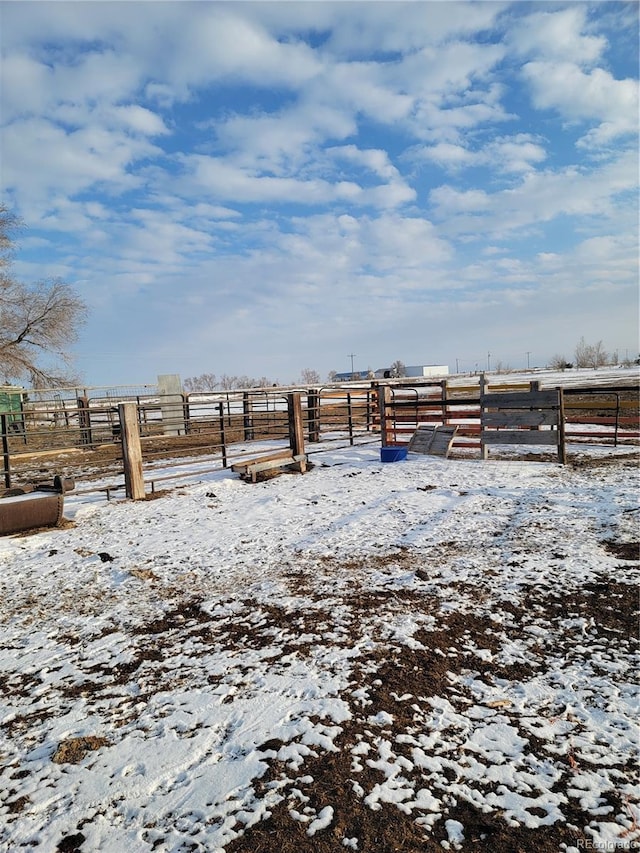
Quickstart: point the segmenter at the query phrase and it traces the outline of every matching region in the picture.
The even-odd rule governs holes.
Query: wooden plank
[[[290,448],[285,450],[246,459],[231,465],[231,470],[235,473],[245,473],[247,468],[259,462],[275,460],[280,460],[292,457],[292,452]]]
[[[528,392],[530,388],[530,384],[527,382],[521,382],[517,383],[504,383],[506,384],[491,383],[486,386],[490,392],[504,393],[513,392]]]
[[[269,470],[270,468],[283,467],[304,461],[306,461],[307,457],[306,454],[296,455],[290,453],[286,456],[270,459],[268,458],[256,459],[248,466],[247,471],[249,473],[253,471]]]
[[[302,412],[301,394],[296,392],[287,395],[289,434],[289,440],[291,452],[294,456],[299,456],[304,455],[305,450],[304,427]],[[301,462],[301,467],[305,464]]]
[[[548,425],[553,426],[558,425],[558,412],[553,410],[523,410],[513,411],[486,412],[482,414],[482,425],[492,427],[522,427]]]
[[[381,440],[382,446],[390,446],[393,442],[393,424],[389,415],[389,411],[391,407],[391,388],[387,385],[381,385],[378,391],[378,400]]]
[[[290,454],[288,458],[277,460],[266,460],[261,462],[257,462],[251,465],[247,470],[246,474],[254,474],[259,472],[281,467],[285,467],[286,465],[294,463],[294,457]]]
[[[274,459],[257,462],[249,467],[243,476],[251,477],[252,481],[255,482],[255,478],[258,473],[279,468],[284,468],[294,466],[303,473],[306,469],[306,454],[299,455],[291,455],[287,458],[278,460]]]
[[[559,402],[557,390],[550,390],[546,391],[513,393],[494,393],[481,395],[481,404],[482,408],[514,409],[525,408],[544,408],[559,407]]]
[[[637,427],[639,422],[637,417],[622,417],[616,418],[615,416],[601,417],[583,416],[576,415],[574,416],[567,416],[565,419],[566,423],[604,425],[609,425],[614,426],[617,424],[622,427],[626,426]]]
[[[481,440],[483,444],[506,444],[541,445],[553,445],[557,446],[559,442],[559,433],[555,430],[536,431],[526,430],[490,430],[481,432]]]
[[[134,402],[120,403],[118,407],[120,422],[125,484],[125,488],[127,497],[134,500],[140,500],[145,498],[145,488],[143,475],[141,446],[137,412],[137,404]]]
[[[18,461],[27,460],[33,458],[63,455],[65,456],[81,454],[85,452],[85,448],[57,448],[59,449],[47,450],[40,450],[18,453],[12,453],[11,458]],[[111,442],[103,445],[97,445],[98,449],[102,447],[111,448],[115,445]]]
[[[615,400],[603,400],[598,398],[588,401],[575,401],[565,395],[565,409],[585,409],[590,410],[611,409],[613,410],[627,408],[638,409],[638,401],[634,400],[620,400],[618,404]]]

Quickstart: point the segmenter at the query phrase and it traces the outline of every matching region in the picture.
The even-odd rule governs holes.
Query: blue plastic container
[[[381,462],[385,463],[388,462],[397,462],[406,459],[407,455],[407,447],[402,447],[390,446],[388,447],[381,447],[380,454]]]

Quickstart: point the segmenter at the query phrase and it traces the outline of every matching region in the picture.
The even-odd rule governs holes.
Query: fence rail
[[[15,480],[41,479],[57,473],[69,473],[78,478],[109,472],[122,474],[122,441],[119,404],[135,402],[143,463],[151,474],[169,459],[177,470],[198,460],[216,467],[226,467],[246,454],[251,443],[258,443],[264,452],[280,450],[289,437],[288,389],[274,388],[231,392],[167,395],[135,393],[117,398],[102,393],[93,398],[81,393],[74,397],[24,400],[19,413],[1,415],[2,475],[7,488]],[[299,389],[305,437],[312,455],[315,445],[352,445],[379,441],[384,445],[407,445],[419,425],[458,426],[452,453],[479,452],[481,384],[425,380],[409,384],[405,381],[377,383],[369,382]],[[603,387],[563,389],[565,442],[611,445],[640,442],[638,386]],[[529,392],[538,383],[482,384],[482,392]]]

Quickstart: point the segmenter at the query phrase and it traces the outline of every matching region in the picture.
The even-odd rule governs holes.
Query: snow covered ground
[[[148,502],[107,501],[99,494],[66,495],[66,528],[0,539],[0,684],[0,849],[57,851],[366,851],[635,849],[640,845],[637,714],[638,448],[568,448],[572,464],[411,456],[401,463],[381,464],[377,446],[325,451],[313,456],[314,470],[247,485],[229,471],[215,471]]]

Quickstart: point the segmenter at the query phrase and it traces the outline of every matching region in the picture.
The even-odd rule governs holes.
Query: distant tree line
[[[262,377],[258,379],[243,375],[230,375],[224,374],[219,377],[212,373],[203,373],[203,374],[185,379],[183,384],[186,392],[202,393],[243,389],[272,387],[281,385],[278,381],[274,381],[266,377]],[[320,385],[322,381],[319,372],[310,368],[303,368],[299,377],[293,380],[289,385]],[[328,380],[331,381],[331,374]]]
[[[596,368],[608,365],[621,363],[625,366],[630,366],[634,363],[639,363],[640,359],[633,360],[628,358],[619,363],[617,351],[610,355],[605,351],[602,341],[592,344],[587,343],[582,336],[575,348],[573,362],[567,360],[566,356],[562,354],[557,354],[550,359],[548,366],[553,369],[560,370],[575,368]]]
[[[247,388],[266,387],[270,387],[279,384],[265,377],[258,379],[243,375],[231,375],[223,374],[218,378],[215,374],[209,373],[204,373],[198,376],[190,377],[185,379],[183,384],[186,391],[191,392],[203,392],[224,391]]]

